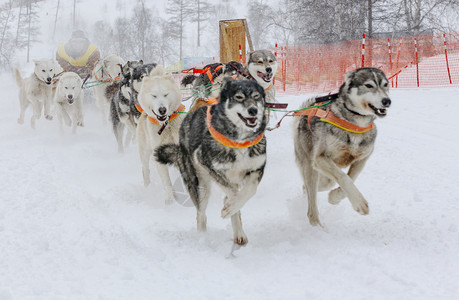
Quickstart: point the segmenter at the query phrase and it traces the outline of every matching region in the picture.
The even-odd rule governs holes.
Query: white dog
[[[153,151],[159,146],[163,144],[178,144],[179,136],[179,129],[184,115],[177,112],[185,110],[181,102],[182,97],[179,87],[170,75],[165,75],[162,67],[158,66],[152,70],[149,76],[144,77],[139,93],[138,99],[143,111],[137,127],[137,135],[143,175],[144,185],[148,186],[150,182],[150,172],[149,163],[152,157]],[[174,198],[172,185],[169,174],[168,166],[160,164],[155,161],[156,167],[166,193],[166,204],[171,204]]]
[[[110,103],[111,97],[112,99],[117,89],[110,89],[111,86],[115,84],[121,80],[122,69],[126,62],[119,56],[114,54],[111,54],[98,61],[94,68],[92,75],[94,79],[99,83],[93,87],[94,96],[96,100],[96,105],[102,112],[105,122],[106,118],[106,104]]]
[[[54,60],[51,59],[47,60],[34,60],[35,67],[34,68],[34,73],[28,77],[23,79],[18,69],[16,67],[14,71],[16,81],[19,88],[20,114],[18,121],[19,124],[23,124],[25,112],[29,105],[32,105],[33,113],[31,120],[31,127],[35,128],[36,120],[41,117],[42,109],[44,106],[44,114],[46,119],[52,120],[51,110],[52,96],[53,81],[61,72],[62,68]]]
[[[83,111],[82,106],[84,94],[82,90],[82,81],[79,75],[73,72],[66,72],[60,79],[57,84],[57,88],[54,97],[54,103],[57,116],[59,121],[60,131],[63,132],[63,121],[68,126],[72,126],[72,132],[75,133],[77,125],[83,127]]]

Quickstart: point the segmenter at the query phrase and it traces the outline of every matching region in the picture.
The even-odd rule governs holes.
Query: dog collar
[[[212,105],[211,105],[207,107],[207,112],[206,121],[209,131],[211,135],[216,141],[225,146],[228,147],[232,148],[237,149],[247,148],[255,145],[259,143],[263,137],[264,136],[264,132],[263,132],[253,140],[249,140],[242,142],[237,142],[228,138],[214,128],[211,123],[212,116],[210,112]]]
[[[172,121],[174,119],[181,113],[185,110],[185,107],[182,103],[177,110],[169,117],[168,121]],[[160,122],[155,118],[148,115],[148,119],[152,124],[156,125],[160,125]],[[140,105],[136,104],[135,105],[136,109],[141,113],[145,111],[143,109]]]
[[[331,124],[339,128],[349,132],[356,133],[364,133],[369,131],[374,128],[374,122],[365,127],[361,127],[354,124],[336,116],[330,109],[330,107],[327,107],[327,110],[320,109],[319,107],[314,107],[314,108],[306,110],[297,111],[292,114],[292,116],[308,116],[308,126],[311,130],[311,120],[314,116],[320,118],[320,121]]]

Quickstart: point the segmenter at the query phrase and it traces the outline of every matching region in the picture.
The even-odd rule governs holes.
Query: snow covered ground
[[[31,111],[27,112],[25,125],[17,124],[19,109],[16,86],[10,74],[0,76],[1,104],[0,123],[0,299],[459,299],[459,189],[457,112],[459,108],[459,89],[392,90],[393,104],[386,119],[376,120],[379,132],[375,151],[356,184],[370,204],[370,215],[362,216],[354,212],[347,199],[337,206],[328,205],[326,192],[319,195],[319,211],[324,228],[309,226],[306,215],[306,199],[301,190],[301,180],[294,161],[290,119],[285,120],[280,129],[268,133],[268,165],[257,194],[242,210],[243,223],[250,243],[230,256],[232,237],[230,221],[221,219],[222,193],[215,187],[208,210],[208,234],[197,234],[195,227],[195,209],[177,204],[166,208],[158,176],[152,171],[152,186],[143,188],[141,168],[136,146],[131,146],[125,154],[117,154],[113,133],[92,104],[85,107],[86,125],[73,136],[68,129],[62,137],[58,132],[57,121],[38,120],[36,131],[30,128]],[[289,102],[291,108],[296,108],[305,96],[291,96],[280,99]]]

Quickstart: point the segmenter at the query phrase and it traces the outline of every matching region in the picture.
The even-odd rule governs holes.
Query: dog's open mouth
[[[371,104],[369,104],[370,108],[374,111],[377,116],[382,117],[386,116],[387,112],[388,111],[384,108],[377,108]]]
[[[242,116],[242,115],[238,113],[238,115],[244,122],[248,127],[253,128],[257,125],[258,121],[259,120],[255,117],[250,117],[246,118]]]
[[[266,82],[271,82],[273,74],[271,73],[263,73],[259,71],[257,71],[257,76],[261,78]]]
[[[161,115],[159,115],[152,109],[153,114],[155,115],[157,120],[161,122],[163,122],[167,120],[168,118],[167,114]]]
[[[74,100],[75,99],[68,99],[68,103],[71,104],[73,104]]]
[[[49,85],[53,82],[51,81],[45,81],[46,84]]]

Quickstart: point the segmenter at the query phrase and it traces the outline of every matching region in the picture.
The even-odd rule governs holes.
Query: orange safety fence
[[[412,37],[404,37],[389,39],[367,39],[346,41],[330,44],[299,46],[276,46],[273,50],[277,57],[279,67],[275,78],[276,94],[288,94],[323,93],[337,90],[343,81],[345,73],[360,67],[373,67],[382,69],[388,77],[393,88],[406,88],[459,87],[459,33],[449,33],[447,34],[431,34]]]

